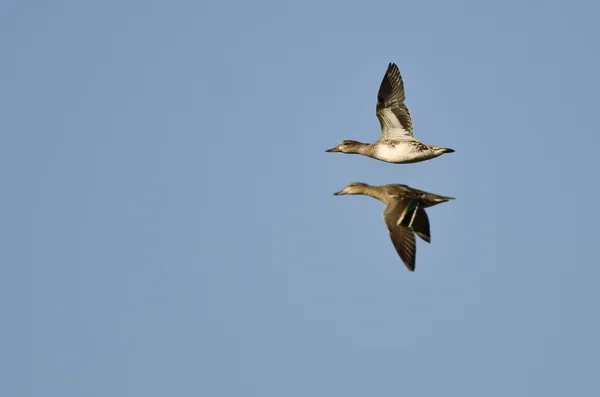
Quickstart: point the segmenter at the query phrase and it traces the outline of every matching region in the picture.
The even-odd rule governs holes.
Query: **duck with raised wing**
[[[390,163],[413,163],[428,160],[439,156],[445,153],[453,153],[453,149],[424,144],[414,138],[413,131],[412,119],[407,107],[404,103],[405,99],[405,92],[402,78],[396,64],[390,63],[379,89],[376,111],[381,127],[381,136],[379,140],[372,144],[358,142],[351,140],[345,140],[335,147],[325,152],[338,152],[350,154],[359,154]]]
[[[429,219],[424,209],[455,198],[438,195],[415,189],[403,184],[391,184],[380,186],[372,186],[364,183],[356,182],[348,185],[341,191],[334,193],[334,195],[360,194],[370,196],[379,200],[388,205],[383,214],[393,245],[401,259],[410,271],[414,271],[416,263],[416,244],[415,233],[426,242],[431,243]]]

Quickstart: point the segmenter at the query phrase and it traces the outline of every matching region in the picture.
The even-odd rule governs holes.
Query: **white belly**
[[[422,161],[434,157],[433,153],[429,149],[421,150],[412,142],[396,142],[394,147],[382,144],[377,146],[375,153],[377,159],[393,163],[412,163]]]

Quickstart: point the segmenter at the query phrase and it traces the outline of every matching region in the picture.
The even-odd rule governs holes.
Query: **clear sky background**
[[[168,1],[7,1],[0,5],[0,178],[2,185],[0,200],[0,395],[8,397],[237,396],[600,396],[600,304],[598,242],[600,181],[598,128],[600,8],[597,1]],[[397,62],[402,73],[418,140],[455,149],[455,153],[414,165],[393,165],[358,156],[324,153],[344,138],[372,143],[380,134],[375,108],[377,90],[389,62]],[[418,240],[416,272],[409,273],[394,251],[382,218],[383,204],[368,197],[331,195],[354,180],[375,184],[401,183],[457,199],[430,209],[432,245]]]

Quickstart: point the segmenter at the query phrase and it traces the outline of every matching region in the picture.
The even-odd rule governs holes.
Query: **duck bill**
[[[343,190],[341,191],[339,191],[332,194],[336,196],[339,195],[343,195],[345,194]]]
[[[341,151],[338,147],[334,147],[334,148],[329,149],[324,152],[341,152]]]

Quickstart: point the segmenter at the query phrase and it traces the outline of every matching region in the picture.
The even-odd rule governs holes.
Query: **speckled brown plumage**
[[[350,140],[345,140],[326,152],[338,152],[350,154],[360,154],[386,162],[402,164],[419,162],[434,158],[446,153],[454,152],[453,149],[424,144],[416,140],[413,135],[413,122],[408,107],[404,104],[405,98],[404,84],[398,68],[395,64],[390,63],[380,86],[377,98],[376,113],[381,129],[381,136],[379,140],[371,144]]]
[[[420,190],[401,184],[392,184],[380,186],[373,186],[359,182],[355,182],[348,185],[334,195],[358,194],[371,196],[387,204],[383,216],[392,242],[399,256],[409,270],[414,272],[416,265],[416,243],[414,233],[427,242],[431,242],[431,237],[429,219],[424,209],[453,199],[452,197],[442,196]]]

